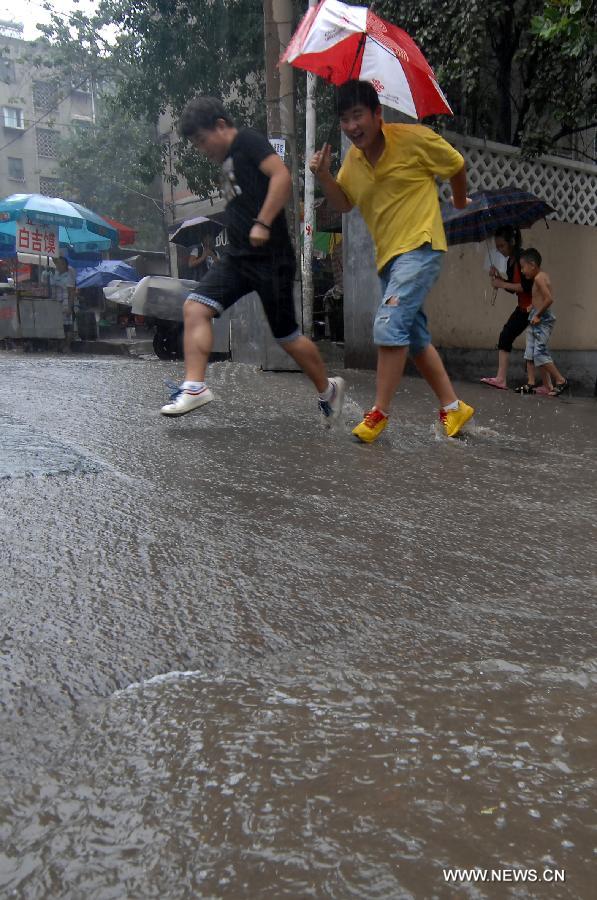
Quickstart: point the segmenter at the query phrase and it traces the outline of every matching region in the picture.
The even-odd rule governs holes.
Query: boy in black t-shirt
[[[293,290],[295,259],[283,211],[292,189],[290,173],[267,139],[251,128],[237,129],[221,102],[212,97],[197,97],[185,105],[179,125],[179,133],[190,141],[199,152],[222,165],[222,187],[227,201],[227,221],[228,243],[223,256],[209,270],[184,303],[184,340],[185,380],[160,412],[167,416],[181,416],[210,402],[214,396],[204,382],[206,369],[213,342],[212,320],[246,294],[254,290],[258,293],[274,337],[312,381],[319,395],[319,408],[324,423],[328,425],[340,415],[345,384],[341,378],[328,379],[324,363],[314,343],[300,332],[294,313]]]

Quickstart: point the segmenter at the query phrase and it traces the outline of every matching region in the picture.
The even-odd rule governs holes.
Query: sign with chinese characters
[[[269,142],[273,147],[277,154],[284,160],[285,154],[286,140],[282,138],[269,138]]]
[[[25,252],[36,253],[47,256],[55,256],[59,254],[58,231],[58,226],[40,225],[32,224],[28,222],[17,221],[16,226],[16,248],[18,252]]]

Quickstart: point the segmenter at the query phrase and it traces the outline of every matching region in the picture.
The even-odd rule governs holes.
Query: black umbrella
[[[225,226],[222,215],[221,219],[200,216],[192,219],[185,220],[177,229],[169,239],[173,243],[189,248],[202,243],[206,236],[210,236],[214,238],[220,233]]]
[[[488,190],[471,193],[471,202],[465,209],[456,209],[449,203],[442,204],[442,217],[446,234],[447,243],[450,245],[482,241],[494,235],[499,227],[508,226],[526,228],[555,211],[550,205],[533,194],[511,186],[496,190]]]

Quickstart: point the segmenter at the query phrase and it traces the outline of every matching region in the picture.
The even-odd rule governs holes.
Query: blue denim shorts
[[[526,361],[531,361],[537,366],[541,366],[553,361],[548,348],[548,343],[556,320],[554,315],[548,311],[542,314],[539,324],[531,326],[530,321],[536,313],[532,307],[529,313],[529,323],[526,336],[526,347],[524,357]]]
[[[375,344],[379,346],[410,346],[410,354],[415,357],[431,343],[431,337],[427,325],[427,318],[422,308],[425,298],[438,277],[444,253],[432,249],[431,245],[427,243],[412,251],[399,255],[386,264],[379,274],[382,291],[382,300],[375,317],[373,333]],[[396,305],[389,305],[388,300],[396,300]]]

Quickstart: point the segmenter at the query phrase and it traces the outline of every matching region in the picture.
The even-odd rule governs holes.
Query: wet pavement
[[[164,377],[177,378],[182,366],[149,359],[0,355],[0,585],[2,677],[0,699],[0,896],[31,898],[294,898],[593,897],[597,854],[595,810],[596,708],[597,403],[593,400],[523,397],[473,385],[459,385],[460,394],[478,408],[475,425],[462,440],[438,438],[432,399],[420,380],[406,379],[391,425],[374,446],[355,444],[349,430],[372,397],[373,373],[347,371],[346,420],[332,432],[320,431],[309,386],[300,375],[266,373],[234,363],[216,363],[209,380],[218,402],[179,421],[160,419]],[[535,870],[539,879],[564,869],[566,881],[555,883],[448,883],[445,868],[497,869]]]

